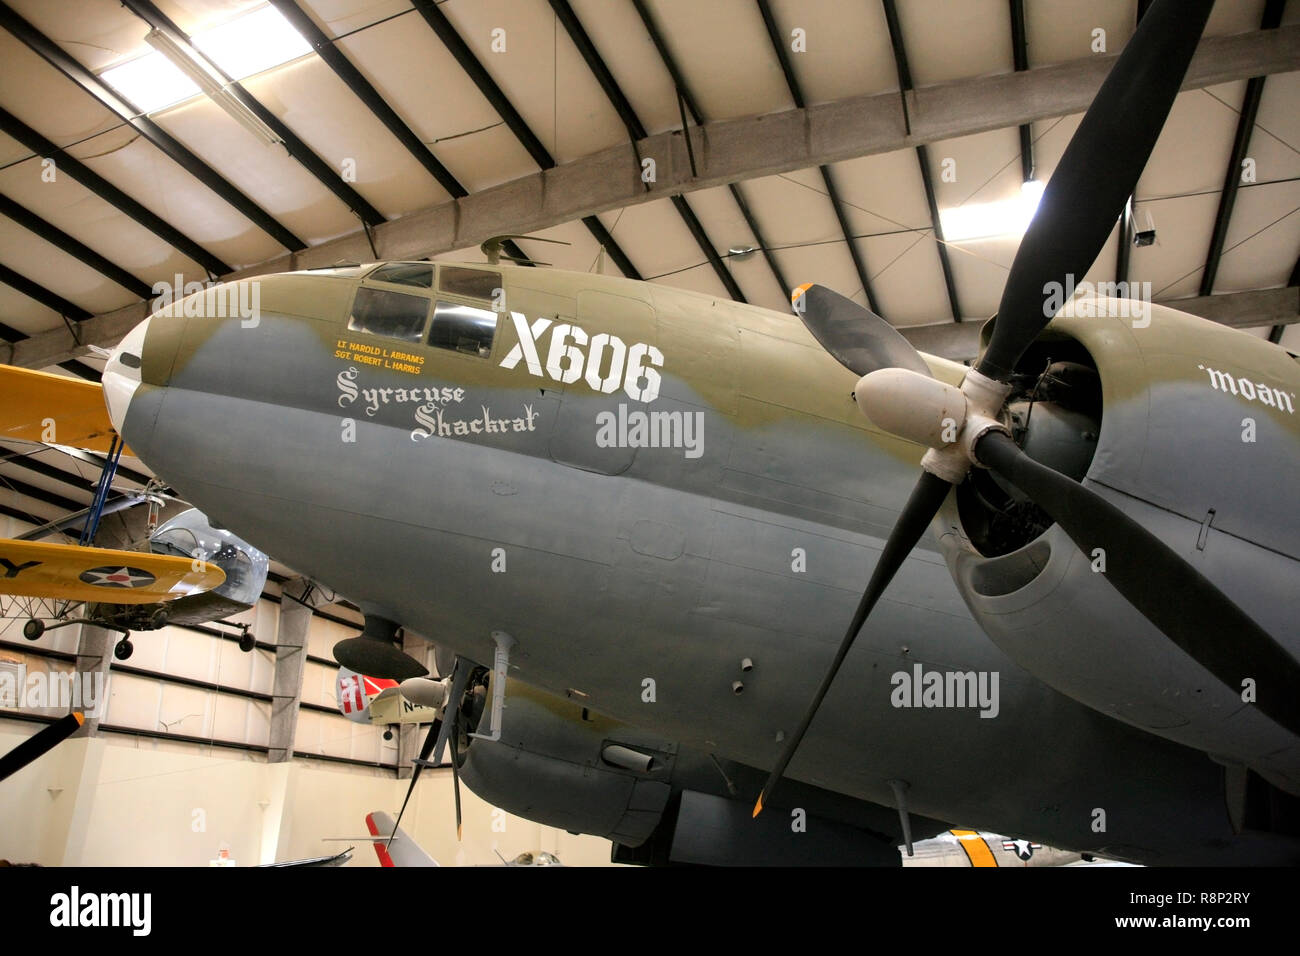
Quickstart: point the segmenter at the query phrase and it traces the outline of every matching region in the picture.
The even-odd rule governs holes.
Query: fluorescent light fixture
[[[282,15],[275,7],[268,5],[224,24],[206,31],[193,37],[194,46],[232,78],[239,80],[312,52],[311,46]]]
[[[148,54],[103,71],[101,78],[123,97],[146,114],[200,94],[202,90],[183,72],[173,63],[161,56]]]
[[[1045,183],[1035,180],[1023,182],[1020,195],[1011,199],[992,202],[964,205],[940,211],[940,219],[945,240],[953,241],[1007,235],[1023,235],[1032,219],[1042,195]]]
[[[230,80],[237,81],[313,52],[311,46],[273,6],[265,6],[191,37],[192,46],[171,33],[153,29],[145,38],[154,51],[103,71],[100,78],[143,113],[150,114],[204,92],[251,133],[271,144],[282,141],[227,89]]]
[[[225,85],[222,75],[196,51],[168,33],[154,28],[146,37],[146,41],[171,64],[183,74],[243,127],[269,145],[281,142],[281,138],[245,106]]]

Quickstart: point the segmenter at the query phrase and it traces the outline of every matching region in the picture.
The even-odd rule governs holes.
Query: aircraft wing
[[[403,697],[398,687],[388,687],[370,701],[369,713],[372,724],[410,724],[429,723],[438,717],[439,709],[415,704]]]
[[[108,416],[101,385],[91,382],[0,364],[0,437],[37,443],[66,445],[108,454],[116,432]]]
[[[340,867],[346,865],[351,859],[354,848],[350,847],[339,853],[331,856],[322,856],[260,865],[259,868],[317,867]]]
[[[217,587],[225,581],[225,573],[215,563],[201,562],[199,571],[194,570],[194,562],[189,558],[70,545],[0,539],[0,594],[76,601],[121,604],[148,604],[164,602]]]

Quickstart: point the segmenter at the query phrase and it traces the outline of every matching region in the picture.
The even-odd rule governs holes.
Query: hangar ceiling
[[[959,240],[938,235],[947,211],[1021,196],[1022,182],[1048,179],[1082,113],[1049,102],[1087,104],[1087,78],[1124,46],[1144,6],[1140,0],[6,0],[0,5],[0,357],[13,362],[96,379],[103,365],[87,345],[109,346],[143,315],[153,284],[401,256],[483,261],[475,228],[525,222],[515,252],[574,271],[604,271],[786,310],[789,286],[814,280],[874,306],[921,345],[964,341],[995,309],[1018,235]],[[1300,1],[1219,2],[1206,29],[1204,75],[1212,79],[1180,95],[1134,197],[1132,221],[1119,223],[1086,279],[1147,281],[1156,300],[1255,293],[1217,301],[1220,310],[1299,351],[1294,287],[1300,285]],[[126,79],[112,69],[155,53],[150,30],[198,46],[252,14],[259,28],[213,61],[226,64],[268,50],[283,62],[240,76],[230,90],[277,140],[270,144],[201,92],[148,112],[126,97]],[[21,521],[51,520],[89,505],[100,463],[53,448],[2,443],[0,513]],[[779,142],[767,148],[761,130],[789,120],[812,131],[802,169],[783,160]],[[1000,77],[1023,72],[1022,101],[1040,105],[1014,116],[996,110]],[[884,134],[838,122],[837,105],[887,110]],[[968,104],[947,128],[961,135],[926,135],[927,105]],[[639,162],[664,144],[663,184],[641,185]],[[118,473],[124,490],[150,476],[137,461]],[[1124,233],[1155,228],[1156,242],[1135,248]],[[132,97],[158,93],[156,82],[132,86]],[[597,176],[619,188],[590,190]]]

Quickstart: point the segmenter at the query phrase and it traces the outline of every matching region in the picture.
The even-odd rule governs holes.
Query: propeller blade
[[[452,685],[445,705],[444,714],[449,716],[439,736],[432,759],[435,764],[441,764],[445,746],[450,736],[454,731],[460,708],[472,669],[468,662],[457,657],[452,667]]]
[[[1101,547],[1106,557],[1105,579],[1134,607],[1173,642],[1238,695],[1245,677],[1289,689],[1277,694],[1261,694],[1256,706],[1266,715],[1295,734],[1300,734],[1300,696],[1293,690],[1300,686],[1300,663],[1208,579],[1152,533],[1090,489],[1027,456],[1005,433],[989,432],[974,448],[979,461],[1023,491],[1057,523],[1086,556]]]
[[[402,805],[392,830],[386,845],[390,845],[396,833],[403,815],[423,768],[423,762],[428,761],[434,745],[439,735],[443,721],[439,718],[434,720],[429,729],[422,744],[419,756],[419,761],[414,764],[412,776]]]
[[[84,722],[83,713],[73,712],[46,727],[23,742],[0,758],[0,782],[19,771],[52,749],[82,726]]]
[[[929,376],[930,369],[915,348],[891,325],[879,315],[826,287],[815,284],[806,284],[797,288],[792,296],[792,307],[805,326],[823,348],[845,367],[859,376],[882,368],[895,367],[905,368]]]
[[[999,305],[990,344],[977,366],[982,374],[1006,382],[1020,356],[1052,318],[1045,306],[1046,284],[1057,282],[1063,290],[1071,276],[1080,281],[1099,253],[1135,187],[1167,117],[1210,12],[1214,0],[1158,0],[1147,11],[1107,77],[1072,138],[1045,189],[1036,212],[1018,248]]]
[[[792,758],[829,689],[841,665],[872,609],[941,506],[951,486],[947,481],[928,472],[923,472],[889,536],[863,595],[835,656],[810,705],[794,733],[788,738],[780,758],[768,777],[755,805],[753,816],[757,817]]]
[[[462,840],[462,816],[460,786],[458,763],[458,734],[453,730],[449,737],[451,753],[451,762],[453,777],[453,785],[455,809],[456,830],[458,842]]]

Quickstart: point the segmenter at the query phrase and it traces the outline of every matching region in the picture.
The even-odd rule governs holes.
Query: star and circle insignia
[[[156,580],[153,574],[143,569],[124,566],[102,566],[82,572],[78,577],[83,583],[106,588],[136,588],[148,586]]]

